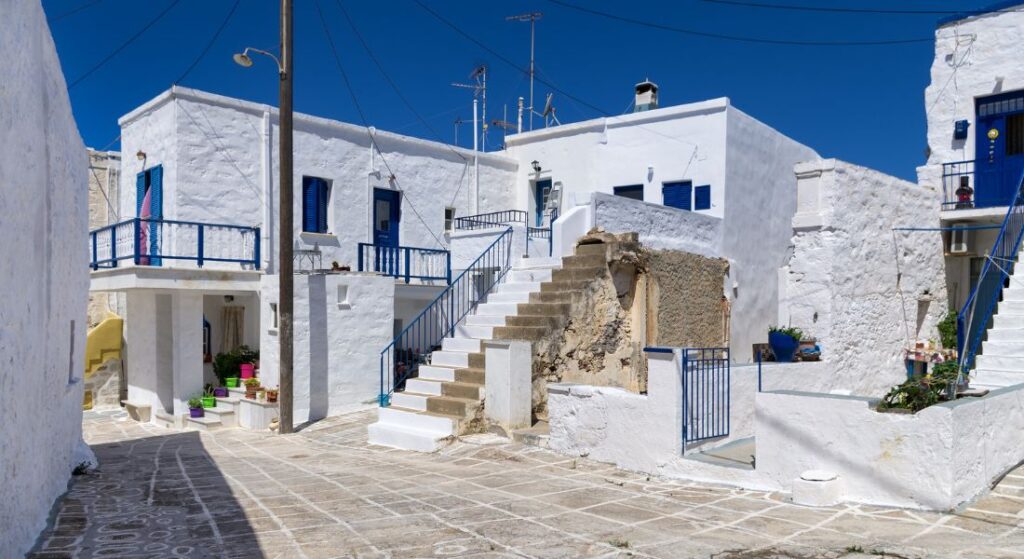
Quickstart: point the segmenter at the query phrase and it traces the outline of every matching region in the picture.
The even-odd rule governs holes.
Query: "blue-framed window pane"
[[[666,206],[691,211],[691,197],[692,185],[690,181],[674,182],[664,183],[662,188],[663,198],[663,204]]]
[[[613,192],[616,196],[620,196],[636,200],[643,201],[643,185],[629,185],[627,186],[617,186],[613,188]]]
[[[302,214],[302,220],[303,232],[322,233],[327,233],[329,192],[329,183],[324,179],[313,177],[303,177],[302,194],[303,209]]]
[[[694,210],[706,210],[711,208],[711,189],[710,185],[702,185],[694,188]]]

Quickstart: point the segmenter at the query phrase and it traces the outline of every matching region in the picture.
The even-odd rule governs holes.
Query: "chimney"
[[[656,109],[658,108],[658,102],[657,98],[658,90],[658,86],[646,78],[643,82],[638,83],[635,87],[635,93],[634,112],[639,112]]]

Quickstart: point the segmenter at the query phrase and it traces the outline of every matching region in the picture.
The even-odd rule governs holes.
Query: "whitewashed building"
[[[0,224],[0,364],[0,474],[0,548],[5,556],[20,557],[29,552],[46,523],[54,501],[65,492],[73,470],[80,462],[95,460],[82,441],[82,400],[88,278],[82,240],[87,231],[88,159],[72,114],[65,81],[44,13],[39,2],[4,2],[0,4],[0,48],[5,62],[0,119],[0,208],[4,209]]]

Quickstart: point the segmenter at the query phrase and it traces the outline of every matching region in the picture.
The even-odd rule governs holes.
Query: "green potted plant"
[[[207,386],[206,390],[201,398],[201,402],[202,408],[212,408],[216,407],[216,398],[214,394],[212,386]]]
[[[196,396],[189,399],[187,403],[189,410],[191,418],[202,418],[204,415],[203,402],[202,397]]]
[[[940,320],[937,325],[938,330],[942,347],[946,349],[957,349],[957,320],[958,316],[956,312],[952,311],[948,311]]]
[[[239,386],[242,365],[247,365],[246,370],[255,369],[254,365],[259,361],[259,352],[244,345],[228,352],[218,353],[213,361],[213,370],[222,385],[230,388],[234,388]],[[253,367],[248,367],[248,365],[253,365]]]
[[[768,342],[777,362],[792,362],[801,340],[803,336],[803,332],[799,328],[791,327],[775,327],[773,326],[769,328]]]
[[[260,382],[258,378],[249,378],[244,381],[247,399],[256,399],[257,391],[260,385]]]

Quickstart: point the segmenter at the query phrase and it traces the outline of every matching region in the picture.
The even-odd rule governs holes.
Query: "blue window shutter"
[[[694,210],[703,210],[710,209],[711,205],[711,198],[710,185],[702,185],[694,188]]]
[[[328,200],[329,190],[327,181],[322,179],[316,179],[318,200],[317,209],[317,228],[319,233],[326,233],[328,230],[327,222],[328,224]]]
[[[303,177],[302,194],[303,207],[302,220],[302,231],[307,232],[316,232],[317,218],[317,201],[318,195],[315,180],[309,177]]]
[[[683,182],[669,183],[663,184],[663,204],[666,206],[691,211],[691,184],[688,180]]]
[[[137,174],[136,188],[137,190],[136,197],[137,195],[136,204],[136,215],[137,217],[141,215],[141,210],[145,194],[145,179],[146,173],[144,171]]]
[[[154,219],[163,219],[162,206],[162,166],[158,166],[150,169],[151,209],[151,214]]]

